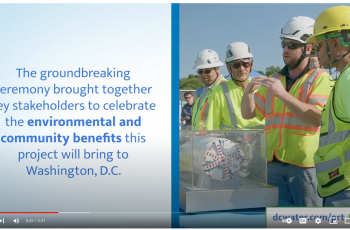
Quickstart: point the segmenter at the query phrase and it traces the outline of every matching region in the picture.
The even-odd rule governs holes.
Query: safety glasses
[[[201,74],[206,73],[204,74],[208,74],[213,70],[215,69],[211,69],[209,70],[198,70],[197,73],[201,75]]]
[[[281,47],[283,48],[287,46],[288,48],[288,49],[292,50],[296,49],[300,47],[302,47],[305,45],[302,43],[290,42],[286,42],[282,40],[281,43]]]
[[[232,68],[237,69],[241,67],[242,65],[245,69],[246,68],[250,67],[251,63],[251,59],[249,58],[240,58],[242,59],[238,59],[233,61],[228,62],[228,65],[234,67]]]
[[[322,40],[318,42],[313,44],[313,46],[317,53],[318,52],[319,52],[321,46],[319,45],[323,42],[327,40],[325,39],[323,40]]]
[[[242,66],[245,68],[251,67],[250,66],[251,63],[249,62],[237,62],[231,65],[234,69],[238,69]]]

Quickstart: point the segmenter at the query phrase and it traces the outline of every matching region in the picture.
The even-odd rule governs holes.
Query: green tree
[[[265,75],[268,76],[269,76],[282,70],[281,69],[279,66],[273,67],[275,66],[269,66],[271,67],[267,67],[266,70]]]
[[[190,78],[195,78],[199,79],[199,75],[195,75],[191,74],[187,77]]]
[[[179,86],[180,86],[180,90],[188,90],[193,89],[191,90],[196,90],[204,86],[203,82],[198,78],[200,77],[197,75],[194,75],[190,74],[188,78],[184,78],[180,79]],[[198,76],[199,77],[195,77],[197,76]]]

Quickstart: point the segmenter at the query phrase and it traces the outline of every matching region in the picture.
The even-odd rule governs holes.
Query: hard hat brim
[[[194,69],[202,69],[216,67],[223,66],[224,64],[220,61],[215,63],[210,64],[198,65],[198,66],[196,65],[192,68]]]
[[[286,35],[284,36],[280,36],[281,41],[282,40],[285,39],[291,40],[298,41],[302,43],[306,43],[307,42],[300,39],[298,39],[295,37]]]
[[[345,27],[341,28],[341,30],[338,29],[340,28],[330,28],[326,30],[324,30],[309,37],[307,40],[308,43],[315,43],[316,41],[316,36],[317,36],[328,33],[335,32],[339,32],[343,30],[349,30],[350,28],[350,26]]]
[[[318,35],[314,35],[310,36],[309,39],[308,37],[306,41],[308,42],[306,43],[315,43],[316,42],[316,38],[314,38]]]

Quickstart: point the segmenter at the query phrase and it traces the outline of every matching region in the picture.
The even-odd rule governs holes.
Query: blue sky
[[[186,77],[190,74],[196,74],[196,70],[192,69],[194,65],[196,57],[201,50],[206,49],[212,49],[216,51],[223,63],[224,61],[226,47],[231,43],[239,41],[247,43],[249,45],[254,57],[254,70],[263,70],[270,65],[283,67],[282,50],[279,37],[281,29],[287,21],[296,16],[307,16],[315,19],[321,12],[330,7],[338,5],[347,5],[342,3],[334,4],[299,4],[180,4],[180,78]],[[229,73],[224,65],[220,72],[226,76]]]

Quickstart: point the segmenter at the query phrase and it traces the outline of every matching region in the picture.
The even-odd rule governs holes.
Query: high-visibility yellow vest
[[[243,119],[241,112],[241,102],[243,97],[244,91],[241,87],[238,86],[231,80],[228,81],[224,82],[214,89],[212,95],[212,100],[209,106],[207,121],[207,129],[213,129],[218,130],[228,128],[257,128],[264,129],[264,121],[260,121],[257,117],[249,120]]]
[[[268,162],[272,161],[274,156],[280,161],[303,167],[314,167],[314,162],[313,157],[318,147],[320,127],[312,127],[303,122],[294,115],[281,100],[277,98],[270,92],[266,88],[261,86],[254,97],[256,107],[255,111],[258,117],[262,118],[265,117],[265,130],[267,130],[267,150]],[[330,92],[334,83],[328,73],[320,69],[310,69],[294,83],[289,92],[292,96],[305,103],[314,105],[321,110],[326,103]],[[284,88],[286,84],[286,77],[278,73],[269,76],[280,80]]]
[[[324,111],[322,112],[321,129],[319,147],[314,157],[318,182],[318,192],[321,197],[327,197],[346,189],[350,187],[350,123],[347,121],[340,121],[334,112],[334,104],[335,100],[350,100],[350,98],[335,97],[335,93],[339,80],[341,76],[350,76],[350,69],[348,64],[345,70],[341,73],[335,86],[330,96]]]
[[[204,92],[204,90],[201,94],[195,101],[192,112],[192,130],[208,130],[206,127],[209,108],[210,100],[211,102],[212,97],[211,97],[213,90],[217,86],[226,81],[227,81],[222,75],[222,78],[215,83],[215,84],[209,91],[202,100],[200,100]],[[199,101],[201,101],[201,104],[199,104]]]

